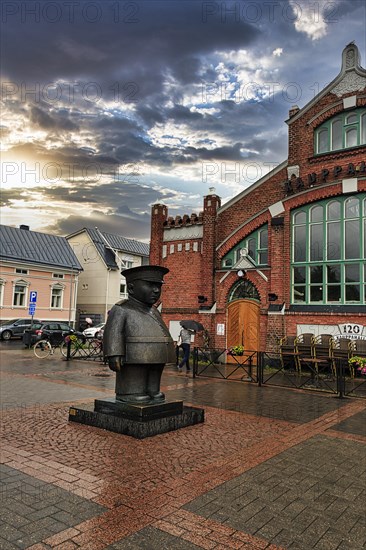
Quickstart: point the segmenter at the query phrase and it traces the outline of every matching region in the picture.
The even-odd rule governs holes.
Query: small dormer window
[[[320,154],[345,149],[351,148],[366,144],[366,109],[356,109],[352,111],[347,111],[329,119],[315,130],[314,141],[314,146],[315,154]]]

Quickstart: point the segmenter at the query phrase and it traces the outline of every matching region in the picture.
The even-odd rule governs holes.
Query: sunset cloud
[[[149,239],[149,209],[154,202],[165,202],[173,213],[189,213],[197,209],[209,187],[214,186],[225,202],[285,159],[287,154],[287,132],[285,122],[292,104],[303,105],[338,74],[343,47],[354,39],[365,59],[365,4],[360,0],[339,0],[331,4],[322,1],[311,6],[307,2],[290,0],[273,4],[260,0],[248,11],[248,4],[236,2],[233,10],[226,2],[110,1],[52,3],[44,0],[31,11],[27,2],[20,2],[17,10],[4,9],[2,16],[3,47],[1,56],[2,158],[1,173],[4,207],[2,223],[18,225],[25,222],[35,229],[65,234],[88,224],[129,237]]]

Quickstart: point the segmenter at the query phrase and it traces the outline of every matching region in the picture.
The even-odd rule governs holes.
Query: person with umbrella
[[[181,372],[185,363],[186,366],[186,371],[189,372],[190,370],[189,360],[190,354],[191,336],[197,331],[203,330],[203,325],[195,321],[188,320],[186,321],[181,321],[180,324],[182,327],[179,337],[180,341],[180,346],[183,350],[184,355],[181,361],[178,365],[178,371]]]

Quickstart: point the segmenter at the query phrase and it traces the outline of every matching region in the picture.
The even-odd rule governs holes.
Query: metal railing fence
[[[297,361],[283,363],[279,353],[244,350],[243,355],[232,355],[228,349],[205,348],[195,347],[193,351],[193,377],[207,377],[238,381],[270,386],[287,387],[296,389],[331,393],[338,397],[355,397],[366,398],[366,376],[349,366],[347,361],[339,359],[330,362],[322,361],[316,363],[303,359],[301,369]]]
[[[73,359],[84,360],[98,361],[102,362],[104,360],[103,355],[103,349],[102,340],[94,338],[80,337],[73,338],[71,334],[71,337],[68,337],[67,346],[67,353],[66,360],[68,361]]]

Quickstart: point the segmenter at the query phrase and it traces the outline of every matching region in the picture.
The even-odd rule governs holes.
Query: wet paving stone
[[[366,437],[366,409],[341,422],[333,427],[333,429],[344,432],[359,435]]]
[[[0,517],[1,523],[0,548],[7,548],[6,544],[10,543],[17,548],[27,548],[32,545],[40,542],[46,538],[78,524],[105,511],[104,507],[54,485],[36,479],[5,465],[0,465]]]
[[[176,550],[199,550],[201,547],[194,544],[188,541],[183,540],[170,534],[151,527],[148,527],[108,547],[109,549],[118,550],[169,550],[167,549]]]
[[[335,440],[322,436],[316,436],[282,453],[274,459],[273,458],[215,489],[214,499],[210,499],[210,492],[186,505],[185,509],[207,518],[221,514],[226,525],[263,538],[274,544],[305,550],[312,548],[336,548],[340,545],[353,544],[353,550],[361,550],[364,546],[366,538],[366,527],[363,508],[355,503],[352,491],[346,491],[347,487],[357,487],[358,474],[356,469],[347,469],[347,458],[352,454],[366,458],[364,444],[356,441]],[[288,469],[291,464],[296,464],[296,471],[289,474]],[[325,472],[331,474],[332,482],[326,482]],[[318,466],[324,460],[324,467]],[[320,544],[324,537],[324,547]],[[283,502],[278,508],[278,501]],[[258,497],[253,500],[255,493]]]
[[[185,400],[195,405],[212,406],[222,409],[291,422],[306,423],[315,419],[330,411],[336,410],[344,405],[340,400],[328,398],[319,399],[318,395],[308,394],[282,388],[260,387],[250,384],[239,382],[214,382],[206,379],[198,378],[200,383],[183,389],[168,391],[169,399],[181,399],[183,394]],[[224,383],[230,384],[230,393],[225,388]]]

